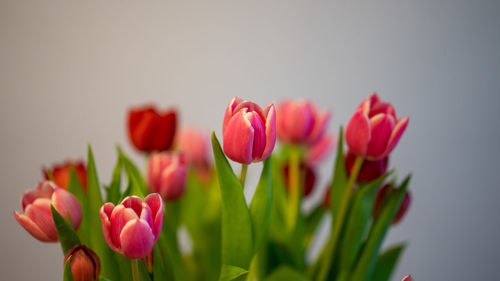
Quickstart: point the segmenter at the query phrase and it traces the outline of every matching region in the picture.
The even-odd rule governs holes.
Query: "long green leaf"
[[[87,222],[88,224],[88,220],[84,219],[86,216],[86,211],[88,208],[88,203],[87,196],[82,186],[74,168],[75,167],[70,167],[70,176],[69,180],[68,189],[78,200],[82,209],[82,220],[80,225],[77,231],[77,233],[83,245],[84,244],[88,244],[88,235],[89,237]]]
[[[132,186],[131,195],[135,195],[143,197],[149,193],[146,182],[140,171],[137,167],[124,153],[118,146],[117,149],[119,154],[120,160],[127,175],[130,182],[132,182]]]
[[[386,234],[392,222],[394,217],[402,202],[407,189],[408,184],[410,180],[410,176],[407,176],[399,188],[392,194],[388,194],[390,197],[383,207],[379,216],[375,221],[373,225],[367,240],[357,264],[351,277],[352,280],[357,280],[362,281],[367,280],[372,273],[375,266],[376,259],[381,245]]]
[[[74,281],[74,280],[71,268],[70,260],[68,259],[69,260],[65,261],[64,268],[64,273],[63,280],[66,281]]]
[[[396,265],[401,254],[404,250],[406,244],[402,244],[393,247],[389,249],[380,255],[377,260],[371,281],[389,281],[393,271]]]
[[[228,265],[223,265],[221,271],[220,278],[219,276],[219,281],[225,281],[240,280],[244,280],[245,276],[248,274],[248,270],[239,267]]]
[[[61,246],[64,254],[65,254],[72,248],[76,245],[81,244],[78,236],[69,222],[64,219],[56,210],[51,204],[52,216],[58,235]]]
[[[120,157],[119,157],[116,164],[114,169],[113,174],[112,180],[109,186],[106,190],[106,202],[111,202],[114,204],[118,204],[119,202],[120,197],[121,177],[122,166]]]
[[[338,144],[337,149],[336,160],[333,173],[333,177],[330,189],[330,208],[333,222],[332,225],[335,225],[335,221],[337,217],[340,210],[341,202],[345,194],[348,181],[343,153],[343,130],[342,126],[339,130]]]
[[[227,159],[224,154],[217,138],[214,132],[212,134],[212,143],[215,161],[218,174],[221,192],[222,200],[222,263],[225,264],[247,269],[249,266],[253,253],[252,224],[248,208],[245,199],[242,186],[233,171]]]
[[[308,281],[309,279],[294,270],[294,269],[287,266],[281,266],[268,276],[265,280],[266,281],[285,281],[283,280],[290,281]]]
[[[164,261],[160,255],[159,246],[157,243],[154,247],[153,252],[153,260],[154,264],[153,273],[153,280],[156,281],[162,281],[167,279],[165,270]]]

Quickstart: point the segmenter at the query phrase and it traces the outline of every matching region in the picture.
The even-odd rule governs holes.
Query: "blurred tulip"
[[[68,212],[70,216],[73,228],[77,229],[81,222],[82,216],[80,204],[74,195],[67,191],[57,186],[54,182],[49,181],[45,181],[39,183],[36,189],[27,190],[22,196],[21,201],[23,213],[14,212],[15,219],[35,238],[44,242],[54,242],[58,241],[57,231],[55,227],[50,206],[53,205],[57,212],[66,219],[68,219]]]
[[[172,146],[176,129],[176,112],[173,110],[162,112],[158,112],[154,106],[146,106],[145,107],[133,108],[128,112],[128,128],[130,140],[137,150],[144,152],[159,151],[167,150]]]
[[[331,188],[330,184],[327,188],[327,189],[324,196],[322,204],[325,209],[329,209],[330,207],[330,199]]]
[[[321,138],[325,132],[330,118],[330,112],[328,111],[321,113],[319,111],[313,103],[304,100],[296,101],[286,100],[278,106],[277,117],[277,122],[278,136],[280,140],[287,143],[302,144],[310,144],[315,142]]]
[[[209,165],[210,159],[209,161],[210,154],[209,135],[202,132],[194,128],[185,127],[180,130],[178,134],[176,143],[178,148],[186,157],[188,162],[192,164],[195,168],[207,168]]]
[[[185,158],[182,153],[172,152],[161,152],[159,153],[155,152],[149,157],[148,174],[148,185],[151,191],[159,193],[165,201],[170,201],[179,199],[184,192],[186,183],[187,173],[187,163]]]
[[[299,169],[300,173],[304,175],[304,179],[303,192],[304,197],[307,197],[313,190],[316,179],[316,176],[314,171],[311,166],[305,163],[300,163]],[[283,166],[282,170],[285,183],[287,190],[290,188],[289,177],[289,171],[290,169],[289,164],[287,164]]]
[[[81,245],[76,245],[66,253],[64,260],[66,263],[69,259],[74,281],[96,281],[99,279],[100,269],[100,260],[96,253],[89,248],[85,246]]]
[[[324,159],[331,153],[332,149],[336,142],[336,137],[332,134],[325,134],[307,149],[305,157],[305,161],[311,165],[316,165]]]
[[[351,152],[358,156],[364,157],[370,160],[378,160],[387,157],[394,148],[408,125],[409,119],[407,116],[397,119],[394,107],[389,103],[381,101],[377,94],[374,93],[362,102],[355,113],[351,118],[345,130],[345,138]]]
[[[100,210],[100,215],[102,223],[104,236],[109,247],[116,252],[123,254],[126,258],[133,259],[145,258],[151,251],[160,234],[163,222],[163,203],[160,195],[156,193],[151,193],[144,200],[136,196],[128,196],[117,206],[109,202],[104,204]]]
[[[271,153],[274,148],[276,140],[276,114],[274,105],[272,104],[266,107],[264,111],[256,104],[248,101],[243,101],[240,97],[235,97],[229,104],[225,113],[223,125],[223,149],[226,155],[234,161],[244,164],[261,161],[267,158]]]
[[[404,277],[400,280],[403,281],[414,281],[414,280],[411,275],[408,275]]]
[[[59,165],[52,166],[50,170],[52,174],[54,181],[56,185],[67,190],[68,190],[69,186],[70,174],[70,168],[73,168],[80,183],[84,190],[87,191],[87,171],[85,163],[81,161],[67,161]],[[42,170],[45,180],[49,180],[48,170],[44,168]]]
[[[386,197],[390,184],[386,184],[379,189],[376,196],[376,199],[373,211],[373,215],[375,218],[379,215],[382,208],[382,205]],[[409,191],[406,191],[406,192],[400,207],[395,216],[393,220],[392,224],[396,224],[400,222],[408,211],[411,201],[411,196]]]
[[[381,176],[387,171],[389,159],[387,157],[377,160],[364,160],[357,177],[356,182],[369,182],[376,179]],[[349,151],[344,157],[346,170],[348,176],[350,176],[353,167],[355,162],[356,156]]]

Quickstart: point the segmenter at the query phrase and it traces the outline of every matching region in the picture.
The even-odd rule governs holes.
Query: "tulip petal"
[[[238,97],[234,97],[231,101],[226,109],[226,110],[223,122],[223,131],[224,131],[229,122],[232,117],[234,113],[234,108],[235,110],[236,106],[242,102],[242,99]]]
[[[14,211],[14,215],[19,224],[35,238],[43,242],[54,242],[58,241],[53,239],[47,236],[30,218],[23,214],[21,214],[16,211]]]
[[[154,244],[154,237],[152,231],[147,222],[143,220],[137,219],[130,221],[124,226],[120,236],[120,238],[123,254],[126,258],[133,259],[143,258],[148,255],[151,251]]]
[[[24,212],[26,207],[26,206],[33,203],[37,198],[45,198],[50,199],[52,196],[53,191],[56,186],[53,182],[46,180],[48,181],[39,182],[36,189],[30,189],[25,192],[21,198],[21,202],[23,210]]]
[[[121,248],[120,240],[120,236],[122,231],[124,227],[129,221],[139,219],[139,217],[133,209],[125,207],[123,203],[115,207],[110,217],[111,229],[111,236],[113,244],[120,248]]]
[[[178,198],[183,194],[185,187],[185,183],[187,175],[187,172],[184,165],[179,165],[179,160],[177,156],[173,163],[168,166],[164,168],[160,175],[160,186],[159,191],[165,200],[174,200]]]
[[[162,228],[163,220],[163,202],[160,195],[157,193],[153,193],[148,195],[145,199],[146,204],[150,207],[152,214],[154,225],[153,232],[154,238],[155,236],[155,241],[157,240],[160,234]]]
[[[137,196],[128,196],[122,201],[121,205],[122,205],[126,208],[130,208],[134,211],[137,216],[140,216],[143,206],[143,199]]]
[[[41,198],[37,199],[31,204],[26,207],[25,214],[30,220],[34,223],[48,236],[51,241],[57,241],[58,237],[54,222],[52,216],[51,208],[50,207],[51,203],[50,199]]]
[[[306,153],[305,161],[311,165],[314,165],[318,163],[328,155],[331,151],[336,142],[335,136],[332,134],[325,134],[310,147]]]
[[[286,142],[303,142],[311,133],[314,127],[315,121],[315,114],[316,110],[310,102],[304,101],[296,102],[286,101],[280,105],[278,114],[279,124],[279,138]]]
[[[245,113],[244,116],[251,124],[251,125],[254,130],[254,135],[252,151],[252,158],[255,159],[259,158],[262,154],[264,150],[266,144],[266,140],[264,124],[264,120],[254,111],[250,111],[252,112]]]
[[[386,152],[385,153],[387,156],[394,149],[405,130],[409,122],[409,118],[407,116],[403,116],[405,117],[400,118],[394,128],[390,137]]]
[[[136,148],[142,151],[147,151],[151,150],[151,143],[150,145],[151,137],[151,133],[153,128],[153,124],[155,120],[155,108],[151,107],[140,111],[131,111],[129,115],[129,132],[130,138],[132,142]]]
[[[246,164],[250,164],[252,161],[252,153],[254,134],[254,130],[250,123],[248,119],[244,118],[244,114],[246,113],[246,110],[241,110],[235,115],[231,118],[227,125],[223,130],[223,149],[226,155],[231,159],[240,163]]]
[[[402,281],[413,281],[414,280],[411,275],[406,275],[408,276],[402,277],[404,278],[400,280]]]
[[[153,124],[152,134],[151,139],[151,150],[163,151],[171,147],[174,139],[177,121],[176,112],[171,110],[163,115],[157,115]]]
[[[276,140],[276,112],[274,104],[270,104],[272,105],[267,106],[265,110],[266,115],[265,130],[266,143],[264,149],[262,153],[258,158],[257,160],[260,161],[266,159],[272,152],[275,146]]]
[[[64,189],[60,188],[56,188],[52,195],[52,203],[57,211],[66,219],[68,219],[68,211],[71,218],[72,225],[74,229],[78,228],[81,222],[82,218],[82,212],[80,204],[77,198],[72,194]]]
[[[103,228],[103,232],[105,240],[110,248],[114,251],[120,253],[121,253],[121,251],[119,247],[119,245],[117,245],[113,242],[112,233],[112,229],[110,219],[113,211],[115,207],[114,204],[108,202],[103,205],[100,210],[100,215]]]
[[[314,126],[307,140],[309,143],[313,143],[317,141],[318,141],[318,139],[322,137],[326,130],[331,116],[331,112],[330,111],[326,111],[326,112],[322,114],[318,114],[315,118]]]
[[[345,134],[345,139],[351,151],[355,154],[359,156],[365,156],[366,154],[367,146],[371,138],[370,122],[366,114],[364,114],[362,110],[357,110],[351,118],[349,122],[346,127]]]
[[[367,155],[370,160],[377,160],[382,158],[386,156],[387,148],[391,134],[394,128],[394,119],[391,115],[383,114],[382,113],[375,116],[370,119],[371,133],[371,138],[367,150]]]

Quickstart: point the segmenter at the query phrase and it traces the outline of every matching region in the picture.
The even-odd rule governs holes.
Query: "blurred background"
[[[1,235],[0,244],[2,280],[61,280],[63,257],[58,244],[41,243],[31,237],[14,219],[12,210],[21,210],[19,199],[25,189],[33,188],[42,177],[41,168],[68,159],[85,159],[87,143],[93,146],[101,183],[108,182],[117,156],[114,145],[119,144],[139,163],[144,160],[131,147],[126,134],[126,111],[133,105],[155,103],[162,108],[178,108],[181,125],[193,125],[221,135],[224,110],[231,98],[237,95],[263,105],[288,98],[306,98],[334,111],[330,130],[337,132],[339,125],[346,123],[362,99],[376,90],[383,100],[391,101],[399,114],[410,116],[410,125],[391,157],[391,166],[399,167],[399,176],[414,173],[410,188],[414,199],[409,213],[402,223],[390,230],[386,244],[410,241],[393,279],[398,280],[410,272],[417,280],[473,280],[490,279],[498,275],[500,224],[498,218],[500,138],[498,108],[500,101],[500,1],[435,0],[411,1],[374,1],[364,4],[346,1],[83,1],[17,1],[1,0],[0,5],[0,176],[2,183],[0,202]],[[322,169],[325,182],[334,161],[326,161]],[[320,201],[324,185],[319,185],[312,200]]]

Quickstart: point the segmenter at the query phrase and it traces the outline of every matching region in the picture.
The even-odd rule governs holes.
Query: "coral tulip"
[[[194,167],[199,168],[204,168],[208,167],[210,162],[209,157],[210,154],[209,135],[202,132],[194,128],[186,127],[181,129],[177,136],[176,144],[179,150],[183,152],[187,159]]]
[[[66,263],[69,259],[71,269],[73,276],[74,281],[95,281],[99,280],[100,268],[100,260],[96,253],[90,249],[82,245],[76,245],[66,253],[64,260]]]
[[[87,191],[87,171],[85,163],[81,161],[67,161],[61,164],[52,166],[50,170],[52,174],[54,181],[58,186],[67,190],[69,186],[70,174],[70,168],[73,168],[80,183],[84,190]],[[45,180],[49,180],[48,170],[44,168],[42,171],[44,176]]]
[[[275,106],[272,104],[266,107],[264,111],[256,104],[248,101],[244,101],[236,96],[229,104],[225,113],[223,125],[223,149],[225,153],[230,159],[243,164],[248,164],[266,159],[271,153],[274,148],[276,140],[276,115]]]
[[[156,152],[151,155],[149,160],[148,171],[148,185],[151,191],[159,193],[165,201],[175,200],[181,197],[184,192],[186,183],[187,173],[187,163],[185,158],[182,153],[166,152],[156,153]]]
[[[387,171],[389,159],[387,157],[377,160],[364,160],[357,177],[356,182],[369,182],[376,179],[381,176]],[[356,157],[353,153],[349,152],[344,156],[346,171],[348,176],[350,176]]]
[[[109,247],[116,252],[123,254],[126,258],[133,259],[145,258],[151,251],[160,234],[163,222],[163,203],[160,195],[156,193],[152,193],[144,199],[134,196],[128,196],[117,206],[109,202],[104,204],[100,210],[100,215],[103,229],[104,237]]]
[[[176,112],[173,110],[162,112],[158,112],[152,105],[140,108],[134,108],[128,111],[128,126],[129,136],[131,141],[137,150],[145,152],[169,150],[168,149],[172,146],[176,129]]]
[[[409,191],[406,191],[406,192],[400,207],[397,212],[394,218],[392,223],[395,224],[399,223],[403,218],[407,212],[409,208],[411,201],[411,195]],[[373,211],[373,215],[375,218],[378,217],[382,207],[382,205],[389,189],[390,185],[386,184],[379,189],[376,196],[376,199]]]
[[[70,215],[73,228],[77,229],[81,222],[82,216],[81,207],[75,196],[69,192],[57,186],[54,182],[48,181],[43,181],[38,184],[37,188],[26,191],[21,198],[21,202],[23,210],[23,214],[14,211],[15,219],[35,238],[44,242],[54,242],[58,241],[58,236],[52,216],[51,205],[53,205],[57,212],[66,219],[68,219],[68,214]]]
[[[374,93],[362,102],[355,113],[351,118],[345,130],[345,138],[351,152],[358,156],[364,157],[370,160],[377,160],[387,157],[394,148],[407,127],[409,120],[407,116],[397,119],[394,107],[389,103],[381,101],[377,94]]]

